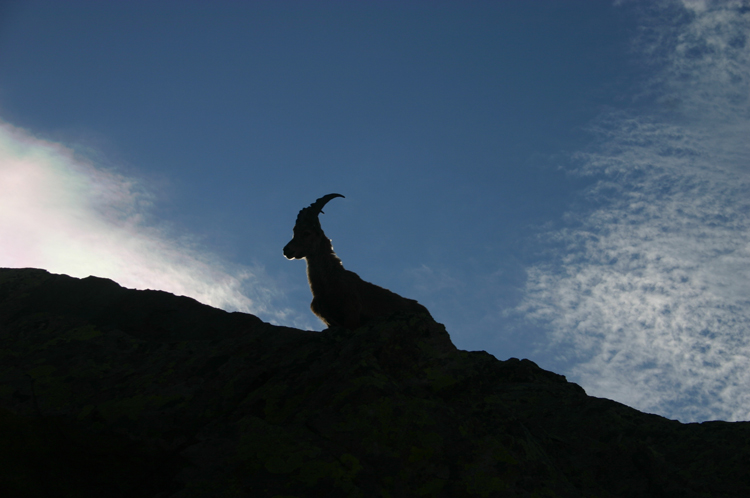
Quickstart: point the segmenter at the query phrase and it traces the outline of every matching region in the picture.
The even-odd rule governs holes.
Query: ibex
[[[323,196],[299,212],[293,231],[294,237],[283,249],[284,256],[288,259],[306,259],[307,275],[313,298],[310,309],[328,326],[339,326],[350,329],[355,329],[375,318],[388,316],[396,312],[404,312],[426,314],[430,316],[428,310],[416,301],[402,297],[386,289],[363,280],[355,273],[344,268],[341,261],[334,252],[331,242],[322,230],[318,217],[326,203],[335,197],[345,197],[336,193]]]

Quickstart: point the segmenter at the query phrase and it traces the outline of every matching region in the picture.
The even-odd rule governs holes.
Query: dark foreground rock
[[[398,316],[355,331],[331,329],[318,333],[270,325],[249,314],[228,313],[164,292],[127,290],[108,280],[91,277],[81,280],[33,269],[0,269],[0,497],[317,497],[507,496],[532,497],[750,497],[750,423],[685,424],[642,413],[610,400],[588,397],[580,387],[525,360],[499,361],[487,353],[456,350],[443,326],[419,316]]]

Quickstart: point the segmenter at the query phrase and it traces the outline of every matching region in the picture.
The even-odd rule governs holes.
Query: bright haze
[[[0,2],[0,267],[40,267],[56,273],[110,278],[127,287],[161,289],[229,310],[247,311],[276,324],[321,330],[322,324],[311,314],[304,262],[284,260],[281,249],[290,240],[297,211],[329,192],[344,194],[326,205],[320,221],[345,266],[367,280],[424,303],[461,349],[486,350],[500,359],[525,357],[580,384],[588,393],[682,421],[750,420],[750,4],[746,1],[337,2],[51,1]]]

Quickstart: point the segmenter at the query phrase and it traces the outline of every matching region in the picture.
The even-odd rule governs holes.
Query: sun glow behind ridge
[[[138,289],[156,289],[191,297],[203,303],[229,310],[258,313],[269,311],[265,302],[272,291],[260,285],[254,271],[245,267],[229,267],[225,262],[162,228],[148,224],[145,219],[154,198],[135,180],[102,168],[76,156],[73,150],[60,144],[36,138],[26,131],[0,122],[0,265],[7,267],[34,267],[78,277],[93,275],[113,279],[123,286]],[[243,294],[249,283],[258,297],[252,299]]]

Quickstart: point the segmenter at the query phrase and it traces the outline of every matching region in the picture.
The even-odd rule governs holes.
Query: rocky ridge
[[[526,359],[500,361],[488,353],[457,350],[444,327],[423,316],[398,315],[353,331],[331,328],[318,333],[271,325],[249,314],[224,312],[166,292],[128,290],[109,280],[93,277],[79,279],[35,269],[0,269],[0,496],[111,497],[315,497],[509,496],[528,497],[750,497],[750,423],[709,422],[690,425],[646,414],[610,400],[589,397],[580,387]]]

